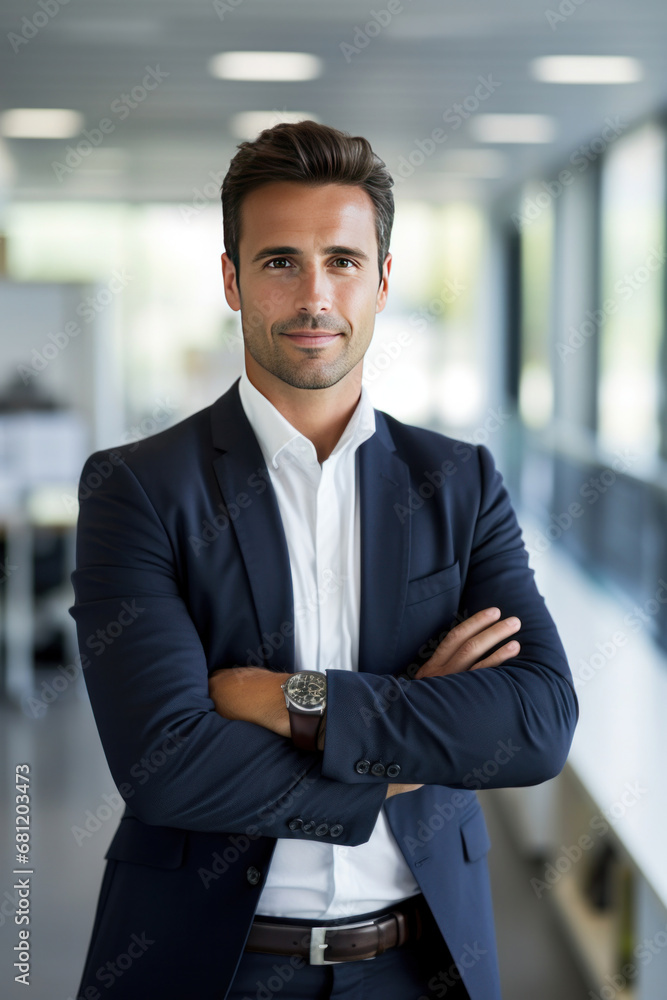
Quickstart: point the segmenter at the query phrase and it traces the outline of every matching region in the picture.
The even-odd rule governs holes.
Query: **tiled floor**
[[[0,704],[0,789],[3,805],[11,803],[14,764],[28,762],[31,768],[32,848],[31,944],[33,955],[30,989],[15,983],[12,950],[18,939],[13,917],[13,842],[10,809],[3,807],[0,840],[0,996],[5,1000],[29,997],[33,1000],[67,1000],[74,997],[88,941],[104,865],[103,856],[116,828],[123,807],[115,808],[115,788],[102,751],[82,678],[66,687],[40,718]],[[536,900],[528,882],[532,873],[516,855],[493,801],[493,792],[480,795],[487,815],[493,844],[490,857],[502,975],[504,1000],[585,1000],[587,992],[562,942],[549,908]],[[99,813],[104,819],[96,830],[89,814]],[[38,686],[52,675],[40,671]]]

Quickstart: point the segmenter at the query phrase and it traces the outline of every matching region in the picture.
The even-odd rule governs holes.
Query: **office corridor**
[[[166,661],[176,648],[163,627],[174,581],[192,619],[185,629],[215,663],[269,664],[276,630],[295,635],[295,662],[312,663],[300,645],[312,641],[320,668],[352,666],[357,623],[389,640],[396,626],[396,669],[455,614],[463,619],[481,590],[510,617],[536,619],[502,574],[530,568],[562,641],[571,672],[556,676],[547,660],[563,660],[552,638],[529,656],[525,640],[474,730],[464,707],[435,750],[461,746],[493,779],[478,792],[491,837],[489,861],[504,1000],[667,1000],[667,793],[667,529],[667,3],[663,0],[448,1],[385,0],[372,12],[352,0],[325,5],[295,0],[212,0],[78,5],[59,0],[5,0],[0,22],[10,52],[0,69],[0,1000],[73,1000],[88,945],[108,848],[124,809],[104,756],[84,682],[76,663],[72,576],[79,551],[84,649],[123,636],[104,661],[104,703],[115,731],[127,716],[120,690],[149,691],[131,702],[160,717]],[[252,371],[267,424],[303,446],[314,474],[323,443],[311,422],[313,402],[347,398],[325,436],[338,440],[360,387],[396,432],[395,473],[371,478],[380,491],[350,535],[353,478],[335,475],[330,497],[299,519],[285,503],[293,604],[288,614],[288,572],[276,578],[268,545],[246,552],[241,511],[249,510],[247,537],[280,542],[279,523],[257,515],[277,465],[270,460],[226,490],[220,473],[233,449],[203,435],[179,454],[174,427],[201,413]],[[30,987],[15,983],[15,766],[30,767]],[[106,595],[143,593],[134,566],[161,566],[170,581],[156,622],[126,633],[120,610],[92,625]],[[523,531],[524,555],[494,520],[501,505],[491,457]],[[478,856],[463,830],[454,865],[472,884],[486,842],[478,825]],[[208,807],[179,763],[174,812],[149,814],[176,821],[191,798]],[[495,742],[509,737],[528,746],[515,769],[500,770]],[[483,926],[473,887],[455,909],[460,929]],[[397,603],[387,628],[366,614],[381,589]],[[186,921],[194,936],[210,925],[201,910],[172,914],[176,942]],[[331,560],[352,586],[321,608]],[[298,383],[321,359],[326,387],[303,393]],[[401,472],[401,498],[382,524],[377,511]],[[204,755],[215,807],[219,763],[206,739]],[[408,737],[399,750],[421,755],[402,775],[422,775],[423,747]],[[437,435],[453,439],[456,461],[426,458],[444,445]],[[133,761],[151,751],[150,723],[138,739]],[[405,579],[381,557],[400,550]],[[173,565],[146,544],[170,542]],[[262,436],[255,431],[238,450],[248,457]],[[536,786],[532,750],[548,764]],[[361,451],[355,492],[371,466]],[[167,533],[143,531],[154,512]],[[263,342],[277,370],[253,356]],[[558,741],[569,725],[573,739],[558,757]],[[192,712],[189,694],[168,717]],[[286,599],[281,613],[268,613],[275,593]],[[240,410],[222,429],[246,425]],[[118,471],[120,446],[133,474]]]

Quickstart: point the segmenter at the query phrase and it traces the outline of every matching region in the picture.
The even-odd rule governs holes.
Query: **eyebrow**
[[[253,256],[251,263],[257,262],[265,258],[287,255],[294,256],[303,256],[302,251],[295,247],[289,246],[277,246],[273,247],[265,247]],[[339,245],[334,245],[323,248],[322,256],[328,256],[334,254],[352,257],[356,257],[366,262],[370,260],[367,254],[358,248],[347,247]]]

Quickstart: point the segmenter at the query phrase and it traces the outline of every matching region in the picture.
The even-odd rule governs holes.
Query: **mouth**
[[[288,337],[291,341],[299,346],[311,347],[311,348],[323,346],[333,341],[343,334],[335,333],[321,333],[315,332],[295,331],[297,332],[282,335]]]

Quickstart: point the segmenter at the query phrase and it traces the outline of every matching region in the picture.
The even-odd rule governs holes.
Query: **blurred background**
[[[665,344],[667,9],[661,0],[505,0],[378,0],[377,5],[264,0],[162,1],[4,0],[0,14],[0,719],[1,786],[0,945],[3,997],[23,996],[15,981],[14,764],[30,764],[32,889],[32,996],[41,1000],[74,997],[87,947],[108,845],[123,811],[91,715],[70,615],[78,475],[90,451],[145,438],[213,402],[236,381],[244,365],[239,317],[225,303],[219,266],[223,249],[220,186],[238,143],[279,121],[309,118],[367,137],[396,180],[390,294],[365,362],[364,379],[376,407],[406,421],[489,446],[511,492],[537,579],[567,648],[582,712],[568,764],[558,778],[537,787],[479,792],[492,835],[490,858],[504,994],[507,1000],[660,1000],[667,997],[666,725],[667,695],[667,366]]]

